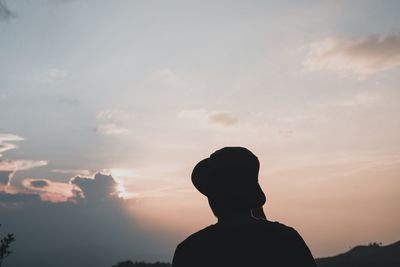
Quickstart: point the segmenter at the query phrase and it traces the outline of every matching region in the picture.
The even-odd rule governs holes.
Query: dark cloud
[[[368,36],[364,38],[352,39],[347,39],[328,38],[317,42],[311,45],[310,50],[310,54],[305,64],[312,69],[328,69],[342,72],[349,71],[363,77],[382,71],[395,68],[400,66],[400,32],[395,32],[390,34],[376,34]]]
[[[30,184],[32,187],[39,188],[43,188],[48,186],[50,184],[45,180],[32,180],[31,182],[30,180]]]
[[[7,5],[5,1],[1,0],[0,1],[0,21],[6,21],[16,16],[16,13],[10,10]]]
[[[0,185],[8,185],[11,179],[11,177],[13,173],[13,171],[1,171],[0,169]]]
[[[111,175],[107,175],[100,173],[96,173],[94,178],[84,177],[77,176],[71,179],[71,183],[77,186],[82,190],[84,198],[89,201],[103,201],[107,199],[117,197],[117,184]]]
[[[14,253],[7,260],[7,267],[30,266],[51,267],[55,266],[62,267],[111,266],[117,262],[128,259],[137,260],[154,261],[159,260],[170,261],[177,240],[170,234],[163,233],[156,229],[148,229],[145,224],[138,219],[132,209],[136,204],[136,200],[124,200],[115,195],[117,182],[111,176],[98,173],[93,178],[77,176],[70,181],[82,190],[83,195],[77,194],[75,199],[58,203],[44,201],[36,194],[19,193],[15,194],[0,192],[0,223],[10,232],[14,233],[17,239],[13,247]]]

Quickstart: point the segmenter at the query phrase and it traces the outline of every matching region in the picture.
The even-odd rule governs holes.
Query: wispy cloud
[[[48,161],[40,160],[41,161],[29,160],[0,160],[0,185],[7,186],[9,185],[16,171],[25,170],[26,170],[37,167],[44,166],[48,164]]]
[[[2,157],[2,155],[1,153],[9,150],[17,148],[18,147],[14,144],[9,142],[21,141],[25,139],[21,137],[16,135],[10,134],[1,134],[0,132],[0,157]]]
[[[52,169],[51,171],[55,173],[68,174],[72,174],[88,176],[91,173],[90,170],[82,169]]]
[[[49,161],[43,160],[0,160],[0,185],[7,186],[10,182],[12,178],[16,171],[27,170],[33,168],[47,165]],[[11,142],[26,140],[24,138],[17,135],[11,134],[0,134],[0,153],[13,149],[17,148],[17,146]],[[2,157],[2,154],[0,154],[0,157]]]
[[[112,176],[98,172],[91,176],[76,176],[72,178],[67,182],[59,182],[44,178],[27,178],[22,181],[23,190],[20,189],[16,191],[21,193],[26,192],[34,194],[38,194],[43,201],[58,202],[62,202],[73,201],[71,202],[88,201],[93,202],[100,201],[104,201],[108,199],[119,198],[119,182],[118,184]]]
[[[228,126],[235,124],[239,121],[237,117],[235,117],[232,113],[224,111],[215,111],[217,112],[212,112],[208,117],[209,121],[212,123]]]
[[[127,135],[131,133],[131,131],[130,130],[126,128],[120,127],[113,123],[109,123],[105,124],[101,124],[94,129],[95,132],[106,135]]]
[[[311,44],[309,56],[305,62],[306,67],[312,70],[319,70],[324,69],[342,72],[350,72],[356,75],[360,78],[365,78],[370,75],[383,71],[395,68],[400,66],[400,32],[383,35],[377,34],[371,35],[365,38],[353,39],[348,39],[328,38]]]
[[[3,21],[7,21],[16,16],[16,13],[10,10],[7,5],[5,1],[1,0],[0,1],[0,22]]]
[[[253,113],[240,119],[233,113],[226,111],[207,111],[203,109],[198,109],[196,110],[186,110],[182,111],[178,114],[178,118],[185,121],[188,125],[197,129],[201,128],[212,131],[213,137],[219,143],[230,145],[235,143],[238,144],[243,144],[249,140],[263,136],[261,142],[271,144],[279,144],[283,143],[294,142],[300,139],[308,139],[313,137],[314,133],[310,131],[301,129],[294,123],[280,121],[275,118],[268,118],[268,117],[258,113]]]
[[[116,109],[107,109],[101,111],[97,113],[96,118],[99,120],[106,121],[109,123],[103,123],[97,126],[94,130],[98,133],[106,135],[127,135],[131,133],[129,129],[119,126],[114,122],[119,121],[119,122],[123,121],[127,121],[135,117],[134,116],[133,114],[122,110]]]
[[[228,126],[226,127],[231,126],[238,123],[239,119],[232,113],[227,111],[207,111],[204,109],[195,109],[191,110],[184,110],[180,112],[179,111],[178,117],[181,119],[192,121],[200,122],[204,124],[213,125]]]
[[[48,164],[48,161],[44,160],[0,160],[0,171],[13,171],[26,170],[37,167],[44,166]]]
[[[43,201],[57,202],[74,201],[76,194],[76,189],[74,185],[70,183],[56,182],[43,178],[37,179],[31,178],[27,178],[22,181],[23,186],[28,189],[30,193],[34,193],[39,195]]]

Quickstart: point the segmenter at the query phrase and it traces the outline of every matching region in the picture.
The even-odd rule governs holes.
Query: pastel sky
[[[11,267],[23,263],[22,256],[34,247],[35,234],[28,231],[31,219],[39,214],[41,219],[35,222],[49,242],[40,247],[31,260],[51,246],[55,228],[70,226],[68,217],[53,221],[55,214],[73,213],[75,229],[93,224],[102,230],[131,231],[127,236],[121,231],[115,243],[125,247],[110,253],[110,265],[125,259],[170,260],[176,244],[189,234],[215,222],[205,198],[192,187],[190,180],[191,169],[198,162],[223,146],[246,146],[258,156],[261,163],[260,182],[267,196],[266,217],[294,227],[300,232],[316,257],[332,255],[342,252],[355,245],[377,241],[386,244],[400,239],[400,36],[400,1],[184,1],[0,0],[0,191],[0,231],[13,231],[17,237],[15,257],[8,260]],[[83,264],[100,240],[87,238],[86,254],[80,256]],[[34,262],[44,264],[55,253]],[[158,243],[157,253],[152,245],[140,245],[148,242]],[[96,221],[87,214],[96,209]],[[138,253],[127,250],[128,246],[136,246]],[[21,232],[31,236],[25,243]]]

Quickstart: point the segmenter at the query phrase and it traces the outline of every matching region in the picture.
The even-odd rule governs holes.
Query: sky
[[[109,266],[123,260],[170,261],[176,245],[191,233],[216,222],[205,197],[196,191],[190,181],[191,172],[196,163],[223,146],[245,146],[258,155],[261,165],[259,181],[268,198],[264,208],[269,219],[294,227],[302,235],[315,257],[335,255],[357,245],[372,242],[390,243],[400,239],[400,119],[400,34],[400,1],[202,1],[0,0],[0,213],[1,233],[13,232],[18,240],[13,244],[14,252],[7,260],[7,266],[81,266]]]

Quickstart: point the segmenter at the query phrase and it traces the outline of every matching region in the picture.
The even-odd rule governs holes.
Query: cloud
[[[116,109],[108,109],[98,112],[96,118],[100,120],[116,120],[125,121],[134,118],[134,115],[130,113],[126,112],[122,110]]]
[[[47,180],[43,179],[39,179],[37,180],[33,180],[29,181],[30,186],[36,188],[44,188],[49,186],[49,182]]]
[[[13,171],[0,171],[0,188],[1,190],[1,186],[7,186],[9,183],[12,177],[13,173]]]
[[[258,140],[260,145],[276,145],[292,143],[311,140],[318,134],[312,129],[303,126],[308,121],[315,118],[319,118],[320,114],[305,114],[308,116],[298,116],[287,118],[278,118],[275,116],[252,112],[246,114],[242,114],[240,118],[234,114],[227,111],[207,111],[203,109],[185,110],[178,113],[178,118],[186,123],[188,130],[195,130],[197,135],[201,130],[205,131],[200,133],[217,145],[219,146],[237,144],[243,146],[249,146],[254,145],[253,140]],[[261,135],[263,138],[259,138]]]
[[[16,15],[16,13],[10,10],[7,5],[5,1],[1,0],[0,1],[0,22],[3,21],[7,21],[15,17]]]
[[[48,164],[48,161],[44,160],[0,160],[0,171],[13,171],[26,170],[37,167],[44,166]]]
[[[118,184],[115,181],[111,175],[107,175],[100,173],[96,173],[93,178],[89,177],[85,177],[77,176],[71,179],[71,184],[78,186],[82,190],[83,196],[86,200],[91,201],[103,201],[107,199],[112,198],[118,197],[118,192],[117,188]]]
[[[16,171],[32,169],[33,168],[47,165],[49,161],[39,160],[41,161],[29,160],[0,160],[0,185],[8,186],[10,184],[11,180],[14,175]]]
[[[18,147],[14,144],[13,144],[9,142],[21,141],[25,139],[21,137],[16,135],[10,134],[1,134],[0,132],[0,157],[2,157],[2,155],[1,153],[9,150],[17,148]]]
[[[56,202],[62,202],[71,201],[75,202],[78,201],[77,196],[79,192],[72,183],[59,182],[55,182],[48,179],[42,178],[38,179],[28,178],[22,181],[23,186],[30,192],[38,194],[43,201]]]
[[[51,172],[65,174],[76,174],[80,175],[89,176],[91,172],[89,170],[83,169],[52,169]]]
[[[76,202],[82,201],[97,202],[103,202],[110,199],[119,199],[119,185],[112,176],[97,172],[93,177],[77,176],[71,178],[69,182],[57,182],[44,178],[37,179],[33,178],[27,178],[22,181],[22,184],[28,192],[38,194],[43,201],[58,202],[65,202],[69,201]]]
[[[11,179],[17,170],[18,171],[23,170],[27,170],[33,168],[47,165],[49,161],[41,160],[0,160],[0,185],[5,186],[9,186]],[[25,140],[24,138],[16,135],[10,134],[0,134],[0,153],[13,149],[18,147],[14,144],[9,142],[13,142]],[[0,157],[2,157],[2,154],[0,154]]]
[[[207,125],[231,126],[238,123],[239,119],[230,112],[226,111],[213,111],[209,112],[203,109],[196,109],[192,110],[185,110],[180,112],[179,111],[178,118],[191,121],[195,121],[196,123],[200,122]]]
[[[215,112],[212,112],[208,117],[209,121],[213,123],[222,125],[227,126],[235,124],[238,122],[238,118],[234,116],[229,112],[219,111]]]
[[[13,144],[9,143],[0,143],[0,152],[4,152],[9,150],[17,148],[17,146]],[[2,154],[0,154],[0,157],[2,157]]]
[[[400,66],[400,32],[383,35],[377,34],[364,38],[343,40],[344,39],[329,38],[313,43],[310,47],[310,52],[305,64],[310,70],[319,70],[324,69],[342,72],[350,72],[361,78],[383,71],[395,68]]]
[[[130,259],[150,261],[161,260],[170,260],[176,240],[167,233],[163,233],[156,229],[148,229],[138,220],[134,210],[128,209],[137,202],[133,200],[125,200],[115,196],[115,188],[117,184],[112,176],[98,173],[93,177],[84,177],[78,176],[71,179],[70,183],[62,183],[54,182],[48,179],[27,179],[22,183],[27,187],[25,193],[20,192],[13,194],[0,191],[0,206],[1,222],[9,231],[14,233],[19,241],[12,245],[17,254],[7,259],[10,266],[39,266],[47,267],[56,266],[61,267],[74,266],[78,267],[91,266],[110,266],[122,260]],[[50,202],[42,197],[53,187],[61,184],[78,187],[82,192],[83,199],[76,195],[76,201]],[[36,187],[31,185],[37,181],[45,181],[48,185],[44,187]]]
[[[131,133],[132,132],[128,129],[122,127],[118,127],[118,126],[112,123],[107,123],[109,124],[101,124],[94,129],[95,132],[106,135],[127,135]]]
[[[130,113],[121,110],[115,109],[107,109],[101,111],[97,113],[96,117],[98,120],[119,121],[126,121],[131,119],[134,118],[134,115]],[[127,135],[131,133],[132,132],[128,129],[123,127],[118,126],[114,123],[105,123],[98,125],[94,130],[95,132],[106,135]]]

